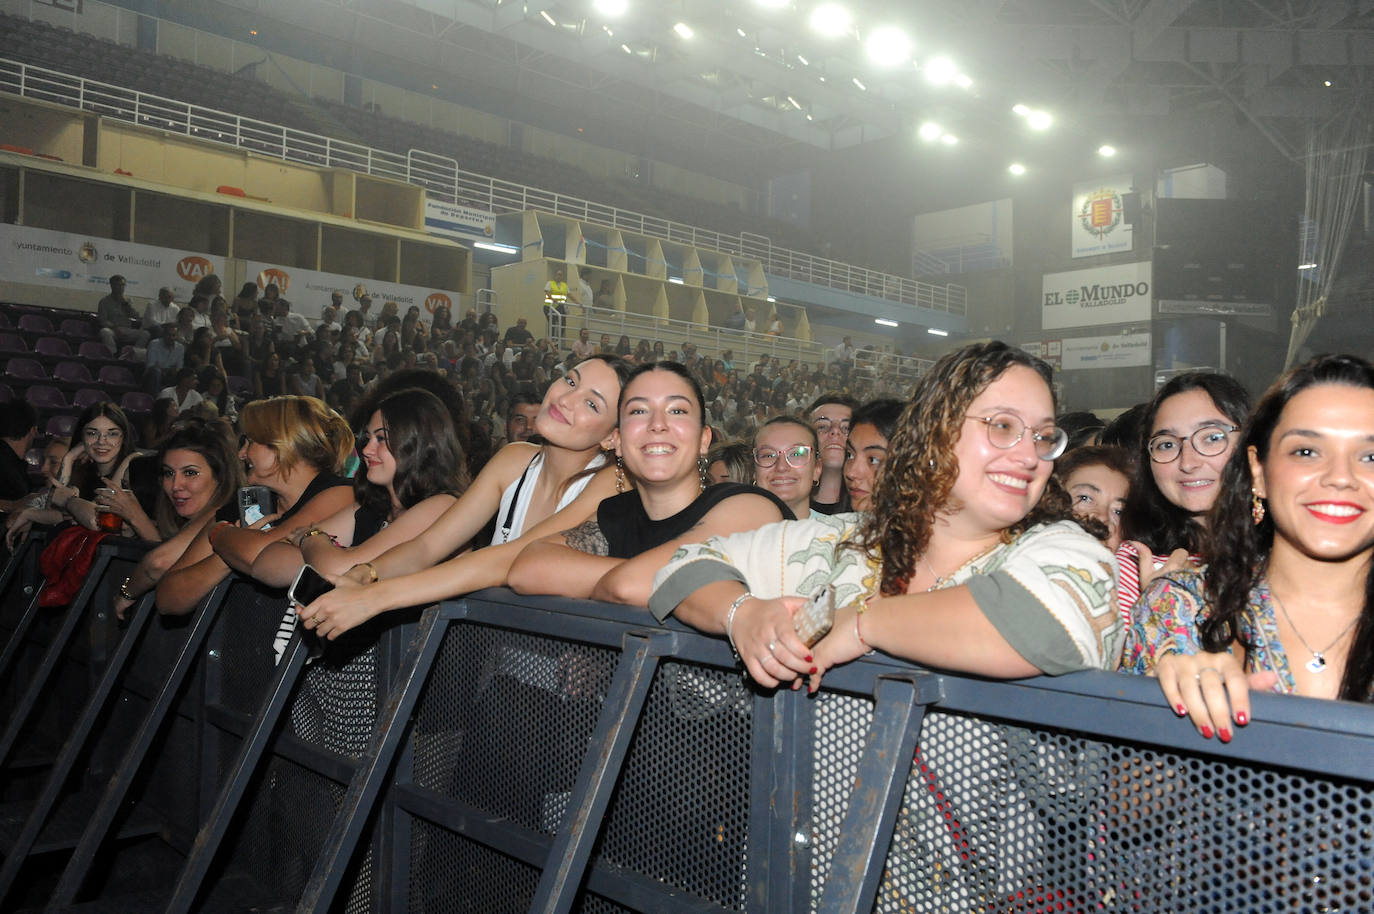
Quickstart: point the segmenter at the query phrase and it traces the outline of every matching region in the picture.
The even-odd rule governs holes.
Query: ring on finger
[[[1218,676],[1223,676],[1220,670],[1214,667],[1208,667],[1204,667],[1198,670],[1195,674],[1195,678],[1197,681],[1201,681],[1202,673],[1210,671],[1218,674]]]
[[[767,647],[769,655],[772,656],[774,653],[777,642],[775,641],[770,641]]]

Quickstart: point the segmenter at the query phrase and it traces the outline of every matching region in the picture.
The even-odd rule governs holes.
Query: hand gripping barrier
[[[1374,710],[1344,703],[1255,695],[1254,720],[1228,745],[1203,740],[1164,706],[1153,681],[1097,672],[1004,683],[923,671],[874,656],[831,671],[820,695],[758,692],[743,681],[724,642],[675,625],[655,626],[641,609],[486,591],[427,610],[418,624],[389,630],[375,645],[307,665],[295,641],[275,666],[269,645],[283,606],[281,597],[236,580],[211,596],[190,624],[209,630],[186,679],[194,687],[172,712],[176,756],[202,759],[194,804],[168,831],[181,861],[139,909],[172,911],[291,907],[299,911],[792,912],[1366,911],[1374,907]],[[167,764],[156,742],[140,756],[132,748],[104,800],[48,903],[56,911],[86,899],[110,909],[133,903],[95,875],[92,858],[123,859],[104,810],[131,803],[136,771]],[[138,804],[156,800],[155,777]]]

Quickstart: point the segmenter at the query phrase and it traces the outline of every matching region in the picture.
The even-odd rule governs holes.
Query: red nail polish
[[[1181,703],[1175,707],[1176,714],[1181,717],[1187,715],[1187,710],[1185,706]]]
[[[1244,726],[1248,724],[1248,716],[1244,710],[1236,713],[1236,721],[1239,726]]]
[[[818,671],[818,667],[814,666],[813,665],[810,669],[810,673],[815,675]]]
[[[813,660],[813,656],[811,655],[806,655],[804,659],[805,659],[806,662],[812,662]]]
[[[1232,737],[1231,733],[1228,729],[1222,728],[1218,732],[1218,737],[1222,743],[1229,743]]]
[[[1204,739],[1211,739],[1213,735],[1213,729],[1209,726],[1203,726],[1201,729],[1201,734]]]

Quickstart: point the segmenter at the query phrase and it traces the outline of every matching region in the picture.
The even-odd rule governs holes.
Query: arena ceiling
[[[934,120],[965,143],[998,143],[1024,126],[1009,109],[1018,102],[1052,113],[1056,130],[1089,134],[1103,121],[1149,121],[1185,113],[1212,112],[1250,122],[1289,159],[1302,155],[1308,124],[1368,102],[1374,81],[1374,0],[925,0],[914,2],[848,2],[855,25],[848,35],[825,41],[806,22],[818,0],[794,0],[774,9],[756,0],[629,0],[627,12],[614,19],[596,12],[593,0],[220,0],[214,5],[251,18],[260,29],[269,20],[344,43],[362,58],[379,54],[489,98],[511,94],[610,133],[640,134],[652,123],[657,146],[765,168],[802,167],[824,153],[909,134],[914,144],[919,125]],[[912,61],[888,70],[866,59],[863,38],[885,23],[900,26],[912,39]],[[927,76],[937,55],[951,60],[967,82],[932,85]],[[691,38],[674,31],[678,22],[688,25]]]

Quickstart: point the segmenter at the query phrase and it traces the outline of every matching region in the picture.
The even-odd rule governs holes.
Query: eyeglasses
[[[756,465],[763,468],[768,468],[774,466],[781,455],[787,464],[794,469],[804,468],[809,462],[814,449],[810,446],[798,445],[781,452],[772,449],[764,448],[756,449],[753,453],[753,459]]]
[[[96,443],[103,441],[116,442],[121,441],[123,434],[122,430],[116,428],[107,430],[103,432],[93,428],[87,428],[83,430],[83,436],[86,441]]]
[[[364,430],[355,436],[355,445],[359,455],[367,448],[374,437],[380,446],[387,446],[388,442],[388,436],[386,428],[382,428],[377,431],[375,435]]]
[[[1230,446],[1230,434],[1239,430],[1238,426],[1206,425],[1199,428],[1185,439],[1168,433],[1157,434],[1148,440],[1147,451],[1152,462],[1162,464],[1175,462],[1181,454],[1183,441],[1188,441],[1195,453],[1202,456],[1216,456],[1225,452]]]
[[[989,442],[998,449],[1009,449],[1021,442],[1028,429],[1025,423],[1017,416],[1007,413],[999,413],[989,417],[965,416],[966,420],[978,421],[985,424]],[[1062,455],[1067,445],[1068,439],[1067,433],[1063,429],[1050,425],[1034,431],[1031,436],[1037,456],[1043,460],[1051,461]]]

